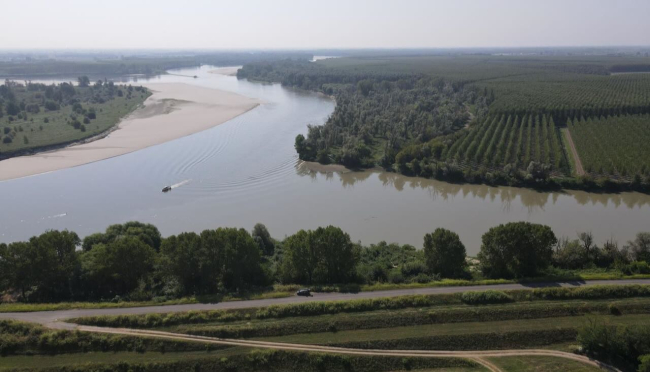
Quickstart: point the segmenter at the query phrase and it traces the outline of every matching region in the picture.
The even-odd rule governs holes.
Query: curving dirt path
[[[500,368],[484,358],[491,357],[524,356],[549,356],[573,360],[613,372],[621,372],[617,369],[584,356],[561,351],[538,349],[506,350],[472,351],[410,350],[394,350],[358,349],[312,345],[273,342],[231,339],[225,339],[202,336],[188,335],[159,331],[118,328],[110,328],[72,325],[76,330],[90,332],[150,337],[174,340],[199,342],[223,345],[292,351],[317,352],[351,355],[417,357],[440,358],[463,358],[472,360],[482,365],[493,372],[501,372]]]
[[[567,128],[562,128],[561,131],[565,137],[569,145],[576,169],[576,173],[579,177],[585,174],[585,172],[578,154],[570,132]]]

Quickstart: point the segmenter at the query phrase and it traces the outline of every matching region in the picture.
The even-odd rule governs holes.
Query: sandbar
[[[0,181],[35,175],[90,163],[122,155],[202,131],[221,124],[258,106],[260,101],[229,92],[179,83],[153,83],[145,85],[154,92],[142,105],[119,123],[116,129],[103,138],[90,142],[71,146],[56,150],[32,155],[12,158],[0,161]]]
[[[210,73],[223,75],[230,76],[235,76],[237,75],[237,71],[242,67],[240,66],[235,66],[231,67],[222,67],[214,70],[208,71]]]

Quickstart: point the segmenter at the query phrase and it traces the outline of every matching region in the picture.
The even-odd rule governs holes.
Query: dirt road
[[[567,140],[568,146],[569,144],[571,154],[573,158],[576,169],[576,173],[579,177],[585,174],[581,161],[578,154],[570,132],[567,128],[562,128],[561,131]]]
[[[472,360],[482,365],[492,372],[497,372],[501,371],[498,367],[484,358],[490,358],[512,356],[548,356],[573,360],[610,371],[620,371],[615,368],[584,356],[560,351],[539,349],[505,350],[475,351],[450,351],[428,350],[392,350],[360,349],[298,344],[232,339],[223,339],[210,337],[189,335],[158,331],[117,328],[109,328],[85,326],[77,326],[74,328],[80,331],[137,336],[150,337],[183,341],[190,341],[233,346],[292,351],[315,352],[351,355],[412,357],[449,358],[463,358]]]

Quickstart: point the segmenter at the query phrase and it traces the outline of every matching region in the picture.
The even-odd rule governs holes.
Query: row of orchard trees
[[[488,119],[480,125],[450,138],[442,155],[445,160],[492,168],[500,168],[511,163],[515,168],[524,169],[532,162],[546,164],[557,170],[562,170],[566,165],[564,153],[562,148],[558,130],[551,116],[534,115],[514,116],[499,115]]]
[[[587,117],[591,116],[633,114],[641,114],[650,113],[650,76],[637,75],[597,76],[558,75],[549,80],[547,76],[527,76],[510,80],[494,81],[486,85],[496,90],[496,99],[490,107],[490,112],[494,114],[502,113],[523,115],[527,113],[546,114],[553,116],[559,123],[563,124],[567,118],[583,116]]]
[[[650,127],[650,115],[632,115],[586,118],[582,117],[568,120],[567,124],[585,171],[589,173],[627,178],[645,176],[650,174]]]

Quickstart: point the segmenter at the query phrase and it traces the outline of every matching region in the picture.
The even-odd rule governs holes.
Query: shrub
[[[640,364],[639,367],[638,372],[650,372],[650,354],[642,356],[639,359]]]
[[[400,270],[403,275],[407,277],[417,276],[417,275],[426,273],[428,271],[426,264],[420,261],[411,261],[413,262],[408,262],[401,266]]]
[[[56,102],[49,100],[45,102],[44,107],[47,109],[45,110],[52,111],[59,110],[60,107]]]
[[[579,330],[577,338],[583,349],[587,354],[599,360],[612,363],[625,369],[632,369],[637,367],[641,356],[650,352],[650,326],[636,326],[632,327],[616,326],[611,325],[594,318],[587,321]]]
[[[513,298],[509,295],[501,291],[491,290],[487,290],[489,291],[464,292],[461,297],[462,302],[468,304],[472,305],[493,304],[513,302]]]
[[[388,279],[389,282],[395,284],[400,284],[404,282],[404,275],[398,270],[393,270],[389,272]]]

